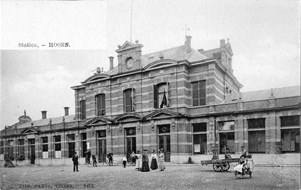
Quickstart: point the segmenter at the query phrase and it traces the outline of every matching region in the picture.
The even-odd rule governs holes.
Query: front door
[[[106,161],[106,139],[98,139],[98,162],[101,163],[101,162],[105,163]]]
[[[28,140],[29,142],[29,156],[30,162],[31,164],[35,164],[35,139],[30,139]]]
[[[128,162],[130,160],[130,156],[133,150],[136,154],[136,137],[127,137],[126,140],[126,154]]]
[[[159,149],[163,149],[163,154],[164,152],[165,160],[163,161],[167,162],[170,162],[170,135],[159,135]]]

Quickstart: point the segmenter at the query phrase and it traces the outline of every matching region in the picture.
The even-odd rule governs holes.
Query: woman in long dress
[[[141,157],[140,151],[137,151],[136,158],[136,163],[135,170],[136,168],[139,172],[141,169],[141,161],[142,155]]]
[[[142,156],[142,167],[141,172],[149,172],[150,171],[149,166],[149,160],[147,152],[147,150],[144,150],[144,152]]]
[[[158,169],[157,159],[157,155],[155,154],[155,150],[153,150],[151,156],[151,169],[154,170]]]
[[[160,171],[164,171],[166,168],[165,169],[164,158],[164,154],[162,150],[160,150],[159,155],[159,167]]]

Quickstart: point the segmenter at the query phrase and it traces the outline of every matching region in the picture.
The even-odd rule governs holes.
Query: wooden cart
[[[220,172],[223,171],[228,171],[230,167],[230,165],[229,163],[237,162],[235,163],[239,162],[240,159],[238,158],[232,158],[228,159],[217,159],[207,160],[201,161],[201,164],[204,165],[213,164],[213,167],[214,171]]]

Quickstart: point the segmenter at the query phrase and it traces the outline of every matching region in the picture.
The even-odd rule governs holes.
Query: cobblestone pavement
[[[92,189],[140,189],[206,189],[232,189],[299,189],[300,175],[300,167],[256,167],[252,177],[236,178],[233,171],[233,164],[228,172],[214,172],[211,165],[203,166],[194,164],[190,165],[167,165],[167,169],[163,172],[157,170],[149,172],[137,172],[132,165],[124,169],[121,165],[109,167],[105,166],[95,167],[83,165],[79,165],[79,172],[72,172],[72,166],[27,166],[12,168],[1,168],[1,181],[2,189]]]

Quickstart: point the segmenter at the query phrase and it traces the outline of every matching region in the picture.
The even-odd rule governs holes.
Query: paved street
[[[106,167],[108,166],[95,167],[83,165],[79,166],[79,172],[73,172],[71,166],[34,166],[30,167],[26,166],[14,168],[1,168],[1,179],[2,189],[52,189],[56,188],[61,189],[140,189],[230,189],[299,189],[298,185],[300,178],[300,167],[256,167],[252,178],[247,177],[241,178],[235,178],[233,171],[233,164],[228,172],[214,172],[211,165],[210,166],[193,165],[167,165],[167,169],[163,173],[158,170],[145,173],[135,171],[133,165],[125,169],[120,166]]]

